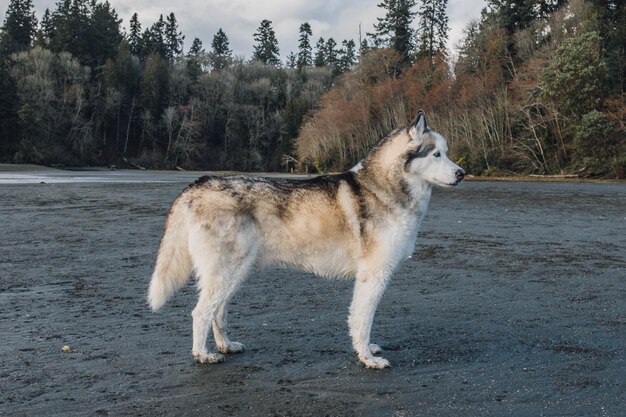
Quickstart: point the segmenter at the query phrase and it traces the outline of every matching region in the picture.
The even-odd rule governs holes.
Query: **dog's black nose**
[[[465,176],[465,171],[462,169],[458,169],[455,174],[458,181],[462,181]]]

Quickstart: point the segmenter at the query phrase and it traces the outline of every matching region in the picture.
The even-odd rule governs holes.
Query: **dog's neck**
[[[425,210],[423,206],[423,201],[427,204],[430,198],[432,188],[431,184],[416,177],[412,182],[406,180],[400,167],[388,169],[380,169],[380,167],[373,167],[374,161],[364,161],[359,169],[352,171],[356,180],[357,180],[363,189],[373,194],[383,205],[396,211],[397,210],[420,211]]]

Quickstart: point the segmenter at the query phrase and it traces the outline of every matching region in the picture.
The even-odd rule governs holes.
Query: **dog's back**
[[[361,197],[352,172],[342,174],[323,176],[305,180],[245,177],[241,176],[225,177],[211,176],[203,177],[187,188],[174,203],[168,217],[149,294],[150,305],[155,310],[161,307],[167,298],[188,279],[193,262],[187,249],[191,239],[204,239],[213,250],[204,257],[213,257],[220,247],[229,246],[231,250],[237,250],[238,239],[256,242],[252,248],[261,265],[273,264],[296,267],[325,276],[354,276],[356,272],[356,260],[361,252],[362,207],[360,201]]]

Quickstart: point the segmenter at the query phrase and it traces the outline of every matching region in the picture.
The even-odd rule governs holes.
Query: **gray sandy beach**
[[[0,173],[0,416],[520,416],[624,416],[626,405],[626,183],[531,182],[465,182],[453,189],[435,190],[412,258],[405,262],[390,282],[374,321],[372,341],[380,344],[393,367],[379,372],[361,367],[351,350],[346,321],[352,289],[351,281],[323,279],[292,270],[259,270],[252,274],[233,300],[229,321],[232,338],[245,344],[248,349],[218,365],[197,365],[191,358],[191,314],[196,298],[192,281],[172,298],[160,313],[151,313],[144,299],[168,207],[185,186],[201,174],[184,172],[14,170],[5,167]]]

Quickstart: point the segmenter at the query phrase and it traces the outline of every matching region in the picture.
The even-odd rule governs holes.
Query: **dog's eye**
[[[435,156],[433,157],[439,158],[441,155],[439,151],[438,151],[432,155]]]

